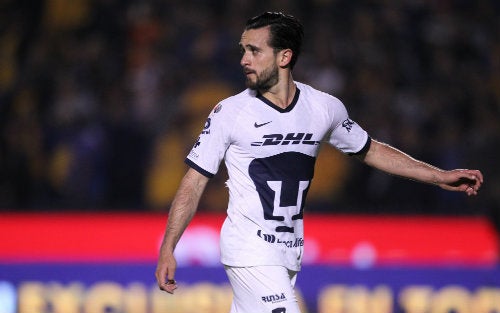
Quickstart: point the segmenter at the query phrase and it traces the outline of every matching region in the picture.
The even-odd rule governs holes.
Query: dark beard
[[[256,81],[254,82],[247,78],[246,82],[246,86],[251,89],[254,90],[268,90],[272,87],[277,84],[278,80],[278,68],[276,64],[273,65],[273,66],[265,70],[259,75],[257,77]]]

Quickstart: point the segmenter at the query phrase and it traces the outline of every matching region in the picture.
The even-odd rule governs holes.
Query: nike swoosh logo
[[[254,123],[254,127],[257,128],[264,126],[272,122],[273,121],[270,121],[265,123],[259,124],[256,122]]]

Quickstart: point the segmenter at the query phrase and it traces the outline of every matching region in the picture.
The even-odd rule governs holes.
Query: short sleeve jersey
[[[278,107],[254,91],[249,89],[222,101],[212,110],[197,141],[186,159],[186,163],[207,177],[211,177],[217,173],[220,163],[224,158],[229,177],[226,183],[229,190],[229,200],[226,219],[221,229],[221,262],[227,266],[281,265],[291,270],[300,270],[304,246],[304,232],[303,223],[305,200],[314,175],[314,166],[320,144],[325,141],[346,154],[360,153],[369,147],[370,137],[360,126],[349,118],[345,107],[339,99],[296,81],[297,90],[292,103],[285,109]]]

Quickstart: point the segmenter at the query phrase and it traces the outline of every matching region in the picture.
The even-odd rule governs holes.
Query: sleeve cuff
[[[371,142],[372,140],[370,136],[369,135],[365,144],[361,150],[355,153],[350,153],[347,155],[361,155],[366,153],[369,149],[371,145]]]
[[[186,158],[184,162],[190,167],[194,169],[200,173],[208,178],[210,178],[214,177],[215,174],[209,172],[205,170],[196,164],[192,161],[190,159]]]

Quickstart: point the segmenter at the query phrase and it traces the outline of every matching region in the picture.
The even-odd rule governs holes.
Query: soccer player
[[[173,253],[176,245],[195,213],[201,196],[209,179],[217,173],[220,163],[224,158],[228,173],[229,201],[226,218],[221,231],[221,259],[233,290],[232,313],[300,313],[293,289],[303,256],[304,241],[303,224],[303,211],[307,193],[313,179],[315,159],[321,143],[328,143],[344,153],[354,156],[368,165],[391,174],[422,182],[436,185],[447,190],[465,192],[468,196],[476,195],[483,181],[481,171],[463,169],[443,170],[417,160],[390,146],[371,138],[361,126],[350,119],[343,103],[335,97],[293,80],[292,71],[299,55],[303,36],[303,27],[295,17],[281,13],[267,12],[251,19],[247,23],[239,43],[242,55],[240,63],[246,76],[247,90],[219,102],[211,112],[198,139],[185,161],[190,167],[181,182],[172,204],[156,270],[156,278],[160,288],[172,294],[177,287],[175,281],[176,261]]]

